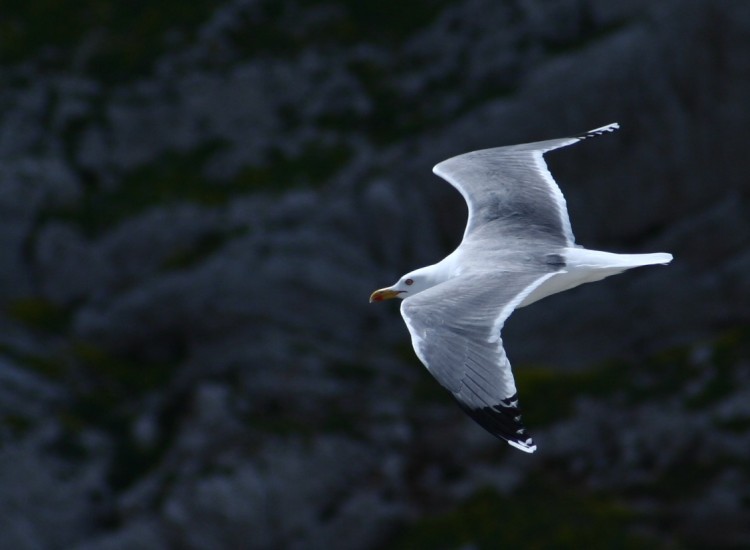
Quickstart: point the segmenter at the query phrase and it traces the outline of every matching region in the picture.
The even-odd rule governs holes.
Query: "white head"
[[[402,276],[396,284],[373,292],[370,297],[370,302],[377,302],[398,297],[402,299],[415,295],[433,286],[439,282],[435,280],[434,273],[434,266],[428,266],[413,271]]]

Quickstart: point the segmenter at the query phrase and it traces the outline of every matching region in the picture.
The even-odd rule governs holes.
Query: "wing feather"
[[[523,425],[513,375],[499,333],[506,319],[527,295],[555,273],[522,272],[457,277],[402,301],[401,312],[412,338],[412,343],[419,358],[438,382],[449,390],[464,410],[483,427],[498,437],[523,450],[531,453],[536,448]]]
[[[435,166],[433,172],[454,186],[462,195],[468,205],[469,215],[464,235],[464,241],[480,228],[491,225],[495,231],[505,236],[521,236],[545,241],[558,246],[572,247],[575,241],[564,196],[548,169],[543,157],[546,152],[574,144],[585,139],[613,131],[620,127],[616,122],[584,133],[578,136],[474,151],[445,160]]]

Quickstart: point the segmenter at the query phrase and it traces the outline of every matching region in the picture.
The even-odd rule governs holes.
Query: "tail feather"
[[[566,259],[570,265],[577,267],[587,267],[600,269],[615,268],[629,269],[635,267],[660,264],[664,265],[670,263],[674,257],[668,253],[626,254],[619,254],[580,248],[571,249],[566,250]]]
[[[547,296],[590,282],[595,282],[635,267],[668,263],[673,259],[671,254],[667,253],[633,254],[618,254],[580,248],[565,248],[564,255],[565,267],[554,276],[548,279],[530,293],[517,307],[525,307]]]

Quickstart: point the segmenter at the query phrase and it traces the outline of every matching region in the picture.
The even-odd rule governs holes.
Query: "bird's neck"
[[[444,282],[458,275],[456,259],[454,254],[450,254],[438,263],[421,268],[420,272],[431,287]]]

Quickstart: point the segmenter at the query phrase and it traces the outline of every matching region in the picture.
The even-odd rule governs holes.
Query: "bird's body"
[[[469,217],[462,242],[455,251],[436,264],[418,269],[403,276],[395,285],[373,292],[371,302],[397,297],[402,298],[401,312],[411,335],[416,354],[438,381],[451,392],[463,409],[487,430],[523,451],[532,452],[537,449],[522,423],[515,384],[500,335],[504,323],[514,309],[531,304],[547,296],[639,266],[669,263],[671,254],[619,254],[585,249],[575,244],[564,198],[542,159],[544,153],[618,128],[616,123],[574,137],[477,151],[442,161],[433,171],[449,182],[462,194],[469,208]]]

